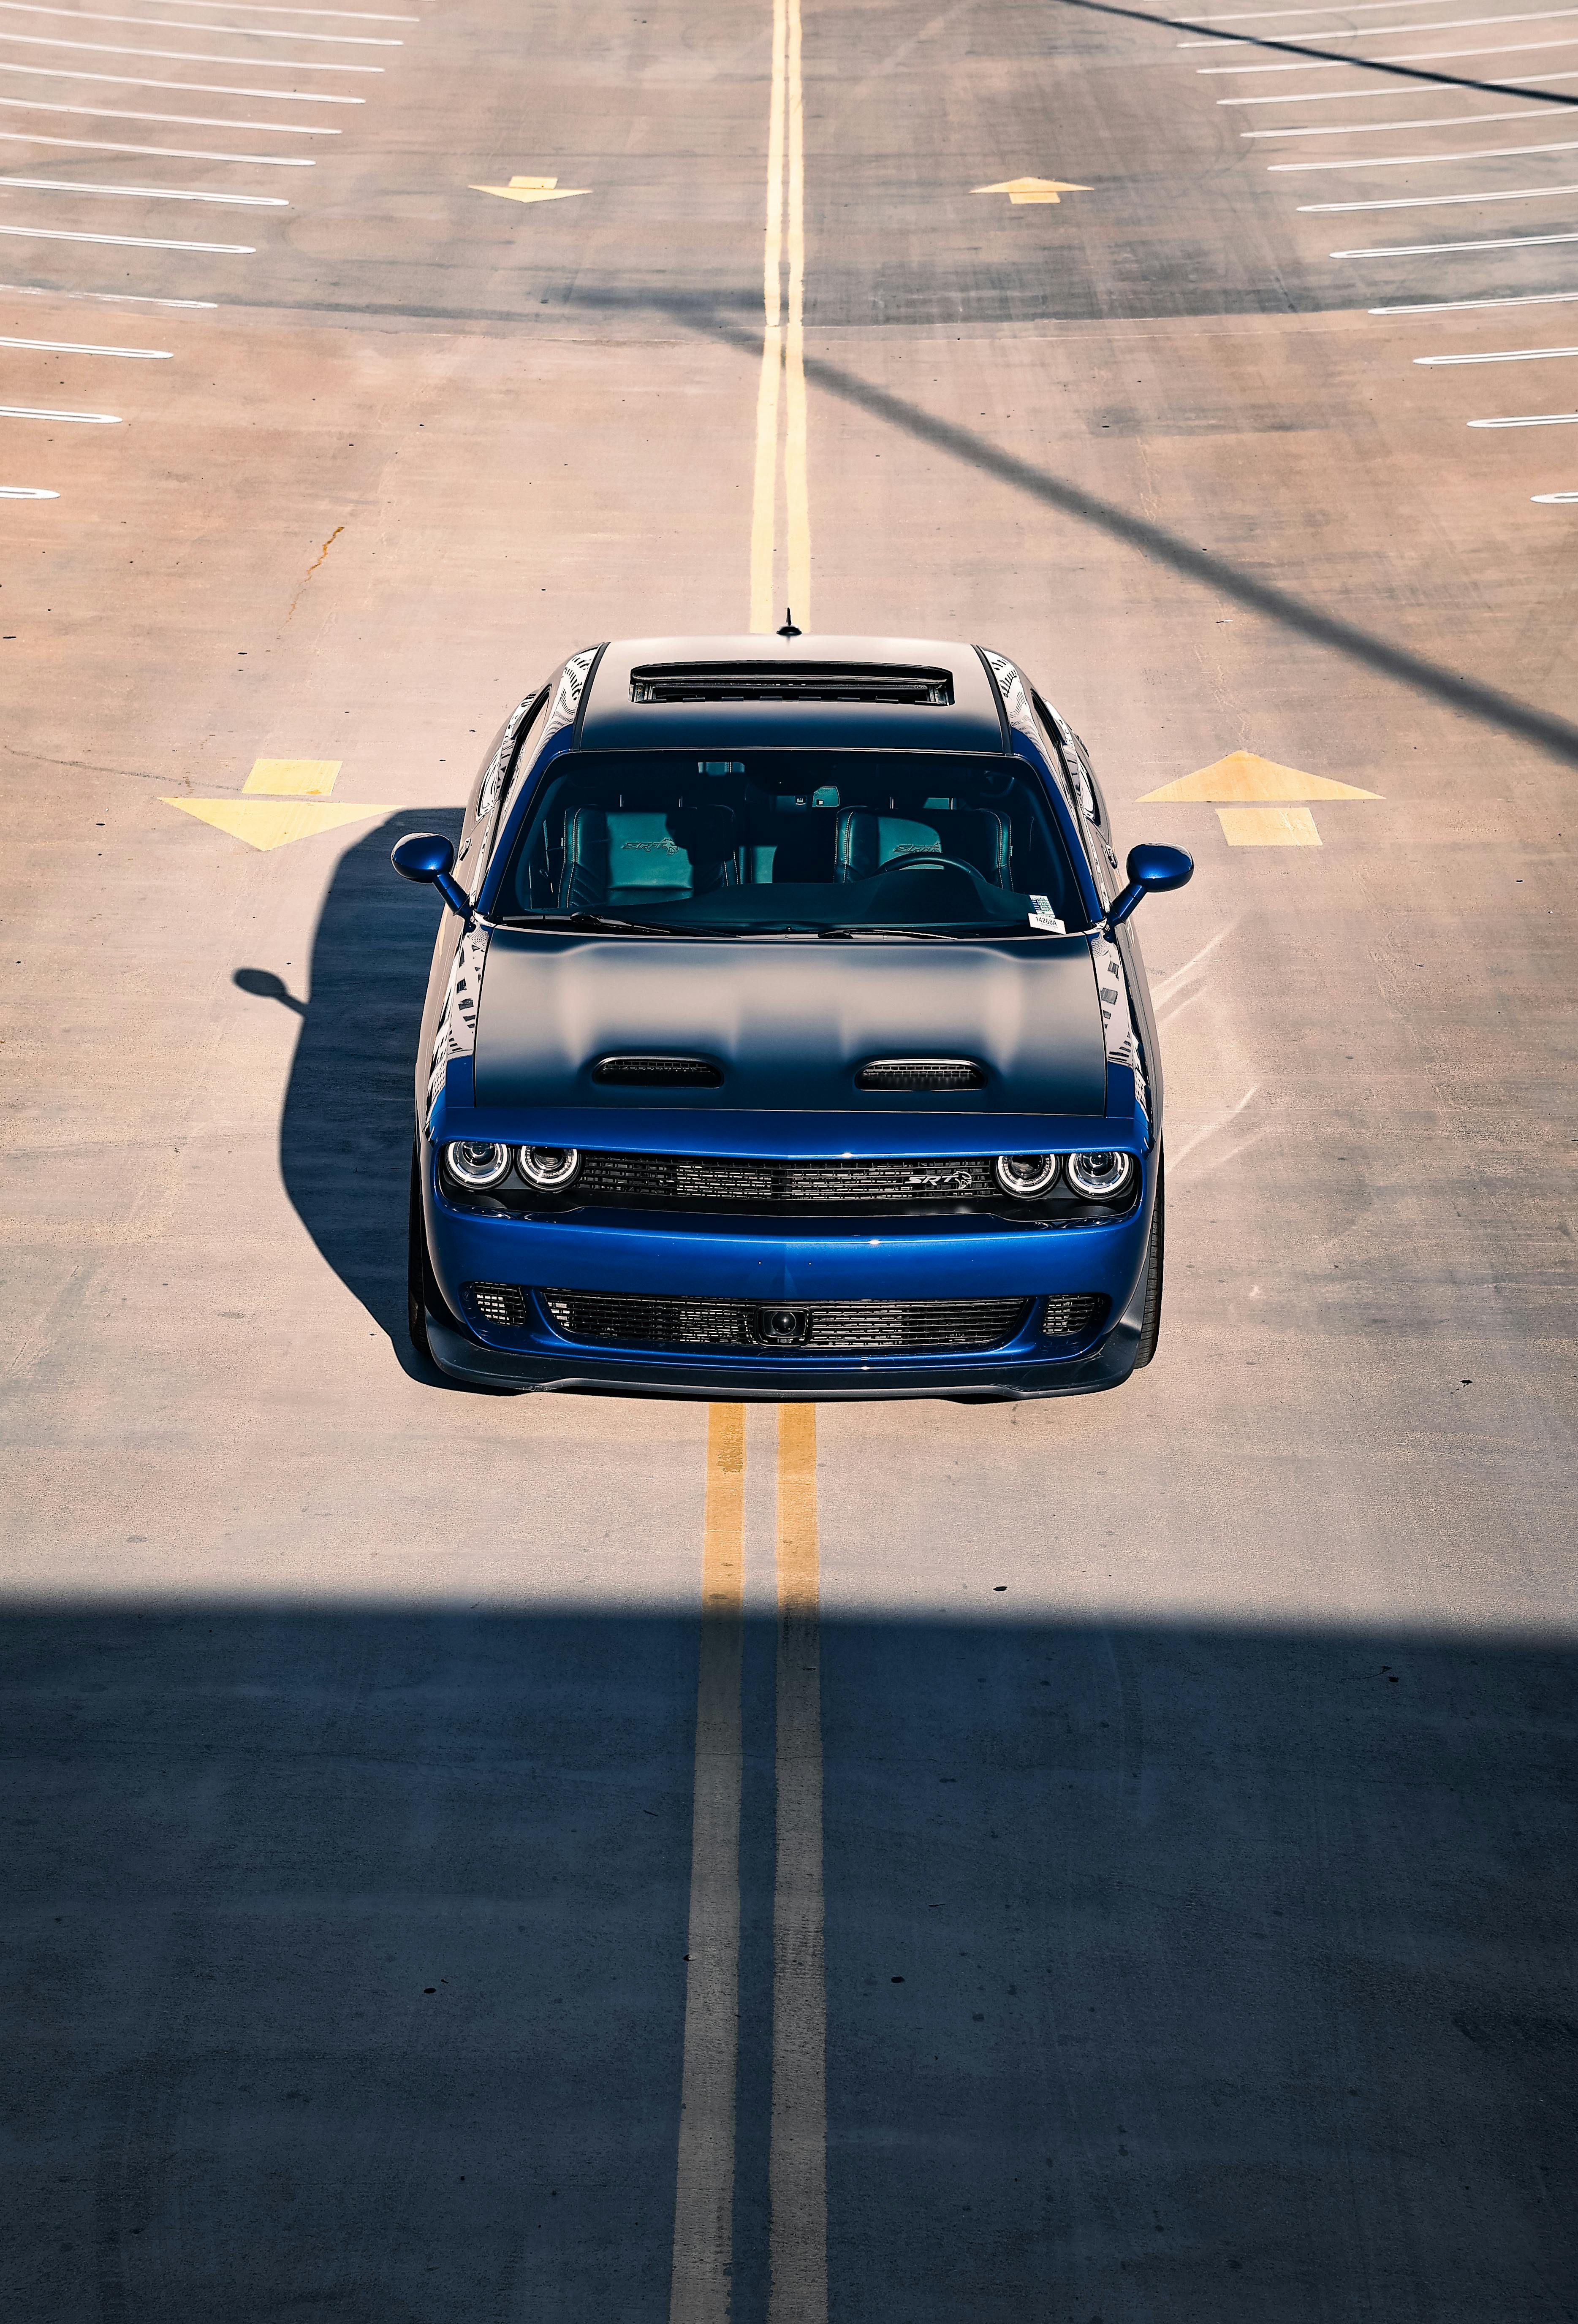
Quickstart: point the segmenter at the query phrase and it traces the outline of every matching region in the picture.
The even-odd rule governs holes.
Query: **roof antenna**
[[[780,637],[786,638],[799,637],[802,633],[801,630],[793,624],[791,609],[786,606],[785,623],[780,627],[776,632]]]

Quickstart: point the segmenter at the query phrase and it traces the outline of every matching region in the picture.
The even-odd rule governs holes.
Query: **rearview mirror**
[[[435,834],[412,834],[401,838],[392,850],[391,863],[399,874],[411,881],[434,886],[448,907],[459,915],[469,927],[474,918],[470,900],[452,874],[455,854],[450,840]]]
[[[1183,850],[1158,844],[1140,844],[1130,851],[1126,862],[1129,882],[1112,904],[1104,923],[1110,934],[1128,919],[1149,891],[1166,892],[1183,887],[1191,879],[1195,867],[1193,858]]]

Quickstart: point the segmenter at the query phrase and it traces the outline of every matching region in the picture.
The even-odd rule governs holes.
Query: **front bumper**
[[[454,1207],[438,1187],[435,1144],[422,1141],[423,1207],[431,1282],[427,1334],[435,1360],[448,1375],[480,1386],[536,1390],[596,1390],[714,1400],[827,1401],[918,1397],[992,1400],[1090,1393],[1121,1385],[1134,1367],[1143,1314],[1154,1170],[1145,1157],[1140,1202],[1122,1218],[1044,1230],[1003,1227],[989,1218],[935,1219],[895,1231],[890,1220],[789,1233],[770,1223],[606,1212],[565,1218],[488,1216]],[[555,1329],[536,1294],[549,1288],[782,1303],[1012,1297],[1034,1302],[1023,1328],[1005,1344],[980,1352],[837,1351],[641,1347],[570,1341]],[[1100,1329],[1080,1342],[1039,1337],[1043,1298],[1094,1291],[1109,1303]],[[519,1285],[528,1293],[523,1328],[481,1323],[466,1311],[465,1284]]]

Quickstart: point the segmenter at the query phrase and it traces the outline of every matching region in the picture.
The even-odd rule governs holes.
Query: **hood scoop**
[[[641,1088],[662,1087],[714,1088],[721,1086],[724,1076],[716,1064],[701,1057],[669,1055],[632,1054],[604,1056],[592,1067],[592,1078],[595,1084]]]
[[[976,1090],[986,1087],[988,1077],[983,1068],[973,1060],[930,1057],[875,1059],[862,1068],[857,1076],[857,1086],[863,1091],[924,1093]]]

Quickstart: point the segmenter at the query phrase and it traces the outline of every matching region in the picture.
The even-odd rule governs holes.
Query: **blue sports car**
[[[450,1378],[491,1388],[614,1389],[709,1398],[1029,1397],[1114,1388],[1156,1351],[1164,1277],[1162,1091],[1156,1028],[1130,917],[1147,890],[1179,887],[1194,867],[1178,850],[1137,846],[1121,883],[1101,792],[1081,742],[1010,659],[967,644],[800,634],[617,641],[576,653],[511,715],[478,776],[459,842],[412,835],[393,850],[395,870],[437,889],[444,906],[419,1047],[410,1223],[410,1320],[416,1349]]]

